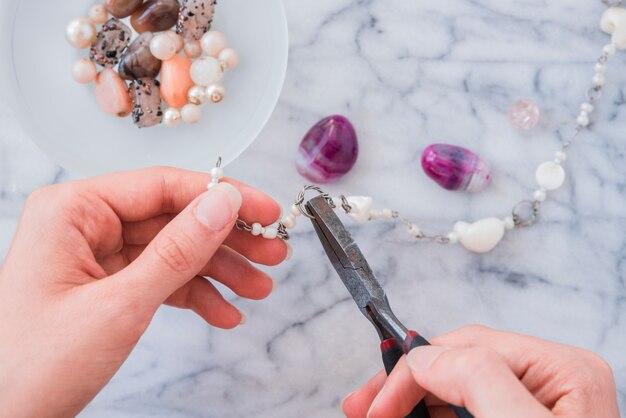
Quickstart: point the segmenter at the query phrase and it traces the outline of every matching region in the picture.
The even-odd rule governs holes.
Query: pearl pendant
[[[605,32],[612,35],[612,44],[619,49],[626,49],[626,9],[618,7],[611,7],[604,12],[601,21],[601,29]]]
[[[464,222],[459,222],[454,226],[454,231],[458,236],[459,242],[468,250],[477,253],[485,253],[490,251],[495,248],[502,239],[504,235],[505,227],[505,222],[497,218],[487,218],[471,224]]]

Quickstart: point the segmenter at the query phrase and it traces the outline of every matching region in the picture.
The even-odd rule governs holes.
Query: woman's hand
[[[280,208],[272,199],[248,186],[227,179],[211,191],[205,191],[210,177],[204,174],[168,168],[154,168],[47,187],[37,191],[28,199],[13,242],[0,273],[0,410],[3,416],[18,417],[74,416],[102,389],[129,355],[162,303],[192,310],[213,326],[230,329],[243,322],[244,316],[225,300],[206,277],[221,282],[243,298],[258,299],[266,298],[274,288],[273,280],[248,262],[272,265],[282,262],[287,254],[287,245],[280,240],[266,240],[232,228],[238,216],[248,222],[272,223],[280,217]]]
[[[404,361],[400,361],[388,378],[382,371],[373,377],[367,384],[344,400],[343,407],[346,417],[391,418],[405,417],[424,395],[432,418],[455,417],[447,403],[465,407],[477,418],[519,418],[580,417],[619,418],[614,379],[610,368],[606,362],[591,352],[530,337],[492,330],[481,326],[470,326],[431,340],[434,346],[415,348]]]

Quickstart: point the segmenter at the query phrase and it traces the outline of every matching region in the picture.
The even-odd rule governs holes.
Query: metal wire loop
[[[340,196],[342,204],[342,208],[346,213],[350,213],[352,211],[352,207],[349,203],[345,195],[340,195]]]
[[[526,227],[530,226],[536,222],[539,213],[540,205],[540,201],[535,201],[525,200],[520,202],[513,208],[512,213],[512,217],[514,222],[516,226],[521,227]]]
[[[318,186],[312,185],[306,185],[301,189],[296,198],[294,205],[299,208],[300,212],[305,216],[310,219],[314,219],[314,216],[309,213],[304,205],[304,199],[307,191],[312,190],[317,192],[325,198],[331,206],[331,207],[335,208],[336,206],[332,201],[329,195],[325,192]]]
[[[217,161],[215,167],[220,168],[222,164],[222,157],[220,156]]]
[[[591,87],[586,91],[586,96],[589,102],[593,103],[598,100],[602,97],[603,92],[602,88]]]

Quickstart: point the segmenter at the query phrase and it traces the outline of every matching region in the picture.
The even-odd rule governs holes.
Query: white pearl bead
[[[277,228],[273,227],[267,227],[263,233],[263,237],[267,239],[273,239],[277,238],[278,234],[278,232]]]
[[[255,223],[252,225],[252,229],[251,234],[254,236],[258,236],[262,234],[264,229],[261,224],[257,223]]]
[[[219,167],[213,167],[211,170],[211,174],[212,178],[222,179],[224,176],[224,172],[223,168]]]
[[[548,161],[550,162],[545,162],[539,166],[536,172],[536,180],[539,185],[543,188],[549,191],[557,189],[563,185],[565,178],[565,172],[562,166],[552,161]]]
[[[225,94],[226,94],[224,86],[220,84],[212,84],[206,88],[205,94],[208,99],[213,103],[219,103],[224,100]]]
[[[411,225],[408,231],[409,236],[416,238],[420,236],[421,236],[421,231],[419,227],[415,225]]]
[[[191,104],[199,105],[203,104],[206,99],[206,90],[204,87],[200,86],[194,86],[189,90],[188,95],[188,99]]]
[[[581,111],[585,112],[589,114],[593,112],[594,110],[594,106],[590,103],[584,103],[582,104],[581,105]]]
[[[218,57],[219,61],[225,64],[227,68],[233,69],[238,65],[239,61],[239,55],[234,49],[230,48],[225,48],[220,52]]]
[[[555,154],[555,159],[561,162],[565,161],[567,159],[567,155],[562,151],[557,151]]]
[[[536,192],[535,190],[533,197],[535,201],[541,202],[545,201],[547,196],[545,191],[543,190],[537,190]]]
[[[174,40],[176,47],[176,52],[178,52],[182,50],[184,46],[184,40],[182,36],[178,34],[173,30],[169,30],[163,33],[167,35]]]
[[[184,46],[184,50],[186,54],[189,58],[194,59],[198,57],[202,54],[202,50],[200,42],[196,40],[186,40]]]
[[[604,85],[606,81],[606,80],[603,74],[598,73],[596,74],[595,74],[592,80],[593,85],[597,87],[600,87]]]
[[[380,212],[380,216],[382,219],[389,220],[393,219],[393,211],[390,209],[386,209],[388,208],[384,209]]]
[[[595,68],[596,73],[605,73],[607,69],[606,64],[596,63]]]
[[[220,53],[227,45],[226,37],[220,32],[216,31],[210,31],[203,35],[201,42],[201,47],[204,52],[208,55],[213,57],[217,57]]]
[[[295,228],[296,224],[297,223],[296,218],[294,215],[290,214],[281,220],[281,222],[287,229],[291,229]]]
[[[616,48],[615,45],[611,44],[608,44],[603,47],[603,53],[610,57],[614,56],[616,52]]]
[[[447,236],[448,240],[450,244],[456,244],[459,240],[459,235],[455,232],[450,232]]]
[[[509,216],[504,219],[504,224],[506,229],[510,230],[514,228],[515,227],[515,223],[512,217]]]
[[[150,51],[154,57],[160,60],[164,61],[169,59],[173,57],[177,52],[177,45],[175,40],[170,36],[164,33],[162,33],[154,36],[150,43]]]
[[[72,70],[72,74],[74,79],[79,83],[83,84],[87,84],[92,82],[96,79],[97,75],[97,69],[94,63],[89,59],[84,58],[79,60],[74,63]]]
[[[191,104],[186,104],[181,110],[181,115],[184,122],[192,124],[198,123],[202,117],[202,111],[199,105]]]
[[[91,21],[95,24],[101,24],[105,23],[108,19],[108,12],[105,7],[101,4],[98,4],[91,6],[88,12],[88,16]]]
[[[212,57],[202,57],[193,62],[190,71],[191,77],[195,84],[202,86],[209,86],[220,81],[224,75],[220,64],[218,60]]]
[[[93,23],[87,18],[80,17],[72,20],[66,27],[66,38],[71,45],[76,48],[81,49],[90,47],[96,38],[97,32]]]
[[[220,181],[216,179],[212,179],[212,181],[207,185],[208,190],[210,190],[218,186],[219,182]]]
[[[300,208],[295,204],[291,206],[290,211],[291,215],[292,215],[295,217],[301,216],[302,214]]]
[[[174,108],[169,108],[165,110],[163,117],[163,122],[166,127],[174,127],[178,125],[182,120],[182,118],[181,114],[179,110]]]
[[[590,124],[590,120],[588,116],[585,112],[582,112],[577,118],[577,124],[583,127],[585,127],[589,125]]]

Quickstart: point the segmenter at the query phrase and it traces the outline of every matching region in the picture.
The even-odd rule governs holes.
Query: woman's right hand
[[[469,326],[431,340],[433,346],[415,348],[406,358],[406,362],[401,360],[388,378],[382,370],[360,389],[344,399],[343,408],[347,417],[390,418],[405,417],[424,396],[433,418],[455,417],[448,404],[464,406],[477,418],[580,417],[619,418],[614,377],[608,364],[598,356],[585,350],[530,337],[494,330],[480,326]]]

